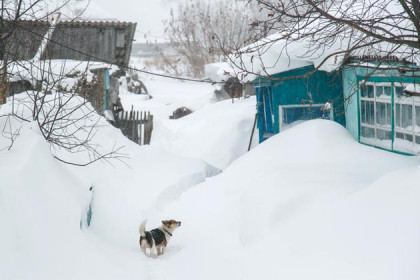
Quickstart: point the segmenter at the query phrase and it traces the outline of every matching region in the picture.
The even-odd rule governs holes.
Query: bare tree
[[[92,63],[86,62],[74,62],[45,60],[41,59],[54,30],[59,14],[55,13],[70,1],[64,1],[55,9],[50,12],[38,14],[49,6],[42,0],[20,0],[18,1],[2,1],[2,7],[0,25],[2,29],[0,45],[1,46],[2,62],[0,77],[4,86],[10,84],[10,80],[23,80],[29,83],[32,88],[23,99],[22,96],[9,98],[5,106],[11,107],[0,117],[6,119],[2,135],[10,140],[10,145],[6,148],[10,149],[19,133],[21,125],[18,123],[29,122],[36,122],[42,135],[50,145],[53,154],[58,160],[70,164],[84,166],[99,160],[120,159],[127,157],[121,153],[121,147],[101,147],[94,142],[94,137],[100,126],[101,118],[85,97],[88,97],[87,77],[92,78],[89,68]],[[16,49],[23,42],[18,42],[20,32],[30,33],[39,43],[38,47],[32,55],[20,57]],[[69,160],[60,156],[62,150],[70,154],[82,153],[86,156],[81,160]],[[31,24],[38,24],[47,28],[43,31],[37,32],[27,27],[24,22],[29,19]],[[6,102],[7,87],[3,86],[0,91],[0,97]]]
[[[266,14],[268,18],[261,20],[256,19],[252,23],[252,28],[258,30],[262,38],[269,32],[278,34],[263,40],[249,48],[240,49],[236,51],[238,57],[251,52],[259,55],[271,46],[276,44],[282,48],[279,52],[284,56],[288,56],[291,48],[301,47],[303,49],[299,54],[299,58],[322,59],[317,63],[315,71],[321,67],[330,59],[335,59],[338,64],[343,64],[349,56],[355,55],[360,56],[377,56],[379,62],[395,55],[399,59],[419,64],[420,54],[420,0],[341,0],[337,1],[327,0],[299,0],[295,1],[285,0],[256,0],[262,13]],[[252,69],[244,67],[243,63],[231,60],[245,73],[253,73]],[[380,63],[374,68],[381,69]],[[266,71],[262,71],[265,76]]]
[[[186,67],[185,71],[177,71],[178,73],[191,75],[197,77],[201,77],[204,72],[204,65],[209,63],[224,60],[224,54],[220,47],[221,45],[224,50],[233,50],[238,48],[251,41],[251,36],[249,31],[250,13],[249,8],[245,5],[232,1],[219,1],[187,0],[184,4],[180,4],[177,11],[172,10],[168,21],[166,23],[165,34],[169,41],[175,49],[180,58],[176,63],[182,64]]]

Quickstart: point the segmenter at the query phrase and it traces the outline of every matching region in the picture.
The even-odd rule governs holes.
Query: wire
[[[67,49],[86,56],[96,61],[104,62],[105,63],[119,66],[119,67],[138,72],[160,77],[179,80],[186,81],[203,83],[218,84],[224,84],[224,82],[219,82],[208,79],[199,79],[187,78],[177,77],[169,75],[143,70],[138,69],[133,67],[123,65],[108,61],[108,60],[95,56],[73,48],[69,46],[53,40],[48,38],[48,42],[50,42]],[[44,38],[44,36],[33,31],[25,27],[18,25],[16,25],[17,27],[29,32],[30,33],[36,36]]]

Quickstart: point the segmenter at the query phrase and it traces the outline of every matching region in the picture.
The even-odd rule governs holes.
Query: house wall
[[[57,26],[51,38],[52,42],[48,44],[42,59],[72,59],[84,61],[106,61],[118,65],[128,66],[136,24],[135,23],[121,22],[84,22],[60,22]]]
[[[387,66],[381,65],[382,68],[388,67],[388,69],[374,69],[375,63],[364,64],[368,67],[363,67],[363,64],[346,65],[343,69],[342,78],[343,76],[343,94],[345,101],[345,118],[346,128],[355,139],[362,143],[363,143],[398,152],[407,153],[412,153],[409,148],[405,151],[395,147],[394,143],[395,133],[394,129],[395,125],[395,104],[399,102],[396,98],[394,93],[395,89],[394,85],[396,86],[400,86],[404,84],[416,83],[420,83],[420,78],[412,78],[413,72],[402,74],[396,68],[400,67],[408,68],[409,66],[396,62],[385,65]],[[373,142],[361,141],[361,125],[360,86],[364,81],[374,85],[387,84],[391,85],[391,95],[388,102],[391,104],[391,124],[389,130],[391,130],[392,138],[389,145],[380,143],[376,144]],[[408,97],[410,104],[412,99],[414,103],[420,101],[420,97]],[[376,105],[374,115],[377,117]]]
[[[5,42],[0,51],[0,59],[3,59],[3,55],[6,54],[9,60],[28,60],[34,57],[40,45],[42,40],[49,28],[49,23],[41,21],[24,21],[12,22],[4,21],[5,29],[4,33],[13,32],[13,36],[9,37]]]
[[[344,126],[345,125],[344,106],[344,101],[342,93],[342,78],[340,72],[334,72],[330,73],[322,71],[316,71],[307,77],[304,76],[315,69],[313,65],[277,74],[270,78],[259,79],[254,82],[256,88],[257,98],[257,102],[264,102],[264,106],[268,106],[261,96],[261,87],[269,87],[271,91],[271,109],[273,117],[273,133],[280,133],[279,112],[279,106],[284,105],[297,105],[308,104],[311,99],[313,104],[324,104],[328,102],[332,103],[334,120]],[[259,128],[262,127],[260,119],[259,121]],[[263,112],[261,107],[259,113]]]
[[[51,39],[46,48],[41,59],[65,59],[85,61],[104,61],[119,65],[128,66],[131,52],[132,44],[136,27],[136,23],[127,22],[101,21],[61,21],[56,26]],[[15,22],[5,22],[6,28],[14,31],[12,36],[3,44],[5,45],[0,44],[0,59],[2,59],[4,54],[7,54],[9,60],[28,60],[33,58],[40,46],[42,40],[51,25],[45,21],[37,21],[26,20]]]

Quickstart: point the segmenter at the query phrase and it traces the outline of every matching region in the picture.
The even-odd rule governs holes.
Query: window
[[[391,98],[392,88],[390,83],[365,83],[360,90],[360,131],[361,141],[365,143],[389,149],[392,149],[392,100]]]
[[[402,91],[406,85],[398,83],[378,83],[364,82],[359,91],[360,97],[360,141],[364,143],[401,152],[416,154],[420,154],[420,97],[405,96]]]
[[[395,84],[395,97],[394,95],[395,103],[395,129],[394,150],[410,153],[419,154],[420,152],[420,97],[407,96],[403,95],[403,88],[408,85],[399,84]]]
[[[313,104],[311,105],[289,105],[279,106],[279,116],[280,120],[279,121],[280,131],[303,121],[315,119],[326,118],[333,119],[333,108],[329,111],[329,115],[325,113],[322,109],[326,104]]]

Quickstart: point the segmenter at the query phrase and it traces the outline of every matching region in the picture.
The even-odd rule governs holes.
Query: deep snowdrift
[[[121,101],[126,111],[131,109],[144,111],[148,111],[154,116],[154,126],[152,135],[151,146],[159,148],[174,154],[203,160],[213,166],[222,169],[247,152],[254,120],[256,102],[255,97],[244,99],[227,100],[215,103],[214,87],[208,84],[182,82],[144,75],[142,78],[153,98],[149,99],[146,95],[139,95],[124,91],[121,95]],[[191,115],[175,120],[168,119],[175,109],[185,107],[194,111]],[[258,144],[256,129],[251,148]]]
[[[5,137],[0,137],[0,219],[2,223],[0,234],[0,279],[114,279],[121,277],[127,279],[144,271],[138,265],[143,257],[139,252],[137,243],[139,222],[146,217],[153,219],[155,215],[161,218],[160,210],[162,202],[169,203],[175,199],[184,191],[219,171],[201,161],[171,155],[156,148],[139,146],[126,139],[119,131],[97,116],[88,120],[98,125],[92,144],[107,148],[117,145],[125,146],[123,151],[131,157],[124,162],[112,161],[113,165],[99,162],[84,168],[65,165],[55,160],[49,146],[42,136],[35,122],[20,122],[17,118],[0,117],[0,124],[3,129],[3,136],[7,136],[6,132],[20,129],[19,134],[10,150],[6,150],[11,142]],[[14,106],[19,115],[28,116],[30,106],[23,106],[26,95],[22,94],[14,98],[20,102]],[[86,161],[87,155],[82,153],[70,155],[57,149],[54,153],[71,160]],[[85,225],[81,226],[85,221],[92,194],[88,189],[93,186],[92,222],[88,230]],[[13,106],[9,103],[0,107],[0,116],[11,112]],[[129,266],[129,271],[120,267],[124,263]],[[9,125],[14,129],[9,131]]]
[[[252,98],[232,101],[228,100],[208,104],[196,112],[180,119],[176,120],[160,120],[155,123],[154,128],[151,146],[164,149],[174,154],[201,159],[213,166],[223,170],[235,160],[247,152],[248,147],[251,136],[255,113],[255,97]],[[257,129],[255,129],[251,147],[256,146],[258,142]]]
[[[174,241],[183,249],[175,256],[171,256],[170,266],[160,275],[162,279],[167,275],[180,275],[178,268],[188,262],[190,269],[182,276],[189,279],[393,279],[418,279],[420,275],[418,264],[420,260],[420,223],[418,217],[420,213],[420,189],[417,182],[420,175],[419,159],[401,156],[357,144],[343,127],[329,121],[317,120],[304,123],[272,138],[235,162],[220,175],[185,193],[177,203],[168,208],[166,212],[183,220],[183,227]]]
[[[70,167],[56,161],[34,123],[22,123],[20,134],[10,151],[0,151],[0,219],[2,223],[0,234],[0,279],[263,279],[382,279],[419,279],[420,244],[420,190],[417,182],[420,177],[419,158],[393,154],[356,143],[344,128],[330,121],[318,120],[303,123],[271,138],[234,162],[220,174],[198,183],[219,172],[202,161],[172,155],[153,146],[140,147],[125,139],[120,132],[100,119],[101,129],[95,134],[95,141],[100,145],[122,144],[131,158],[126,165],[117,163],[112,166],[99,162],[86,168]],[[176,231],[165,254],[157,260],[143,256],[138,245],[138,224],[145,218],[149,218],[148,229],[158,226],[161,219],[174,218],[182,221],[182,227]],[[184,120],[192,126],[182,126],[186,134],[197,134],[199,119],[204,123],[208,116],[204,107],[203,113],[197,112]],[[91,197],[90,186],[94,186],[92,209],[93,213],[91,226],[80,229],[80,221],[84,222]],[[218,140],[230,129],[232,134],[241,135],[243,126],[220,125]],[[202,150],[194,147],[203,156],[213,144],[214,138],[203,137]],[[222,103],[212,106],[222,114],[228,105]],[[231,147],[223,153],[234,153],[236,147]],[[9,107],[2,105],[0,115],[6,112]],[[0,118],[1,126],[7,124],[7,118]],[[3,136],[0,145],[4,147],[7,141]],[[248,110],[244,103],[242,110]]]

